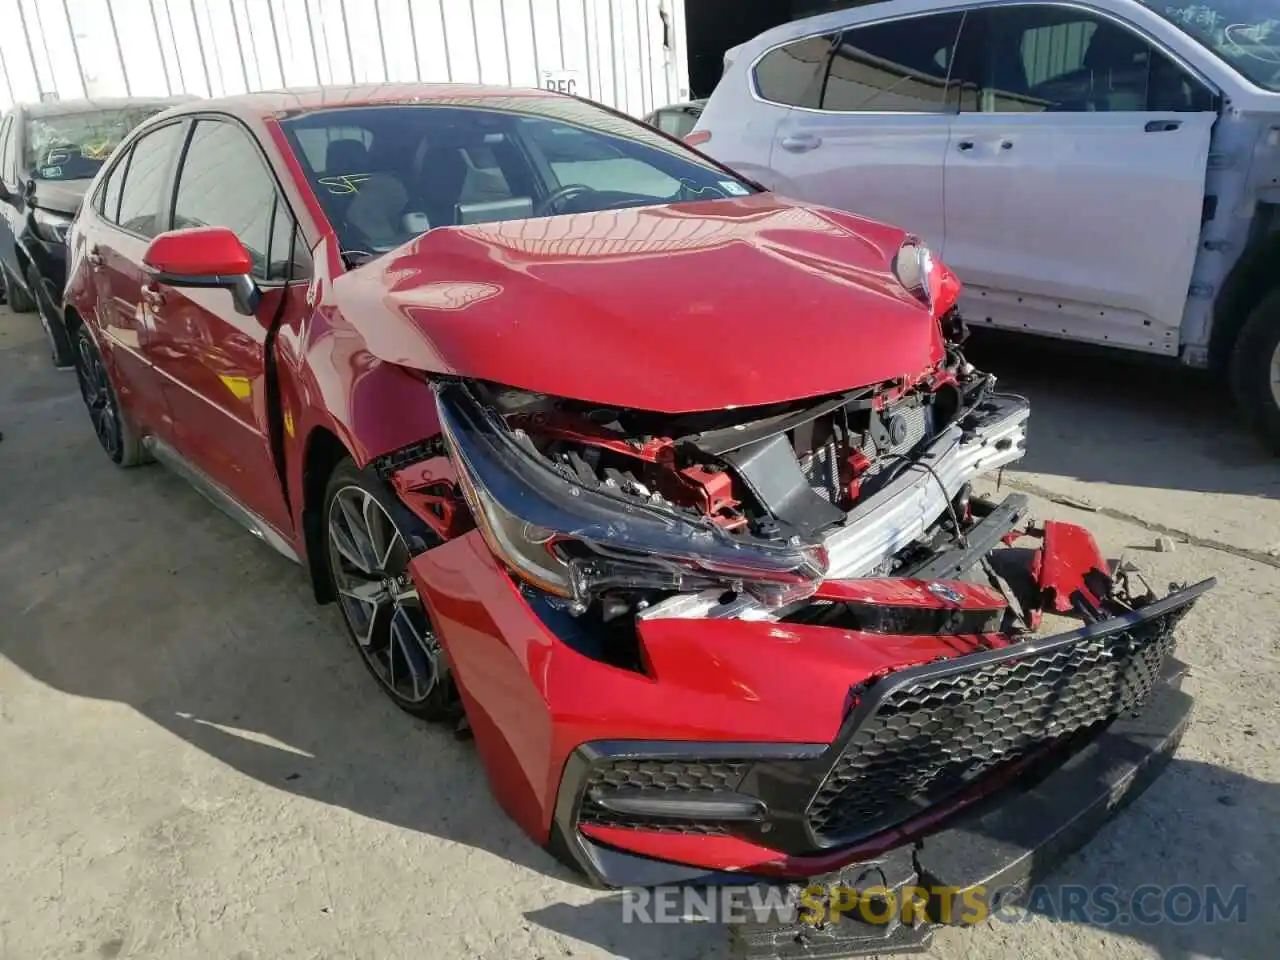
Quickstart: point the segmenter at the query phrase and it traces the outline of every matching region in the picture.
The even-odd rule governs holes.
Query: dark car
[[[656,109],[644,118],[644,122],[672,136],[682,139],[692,131],[701,115],[707,101],[702,99],[672,104]]]
[[[1109,566],[1088,530],[1063,522],[1029,525],[1025,495],[985,501],[970,483],[1023,455],[1029,405],[963,359],[955,275],[903,229],[773,195],[674,139],[601,106],[548,92],[447,85],[384,84],[212,99],[171,111],[135,129],[100,174],[70,230],[66,310],[84,400],[103,450],[121,467],[160,459],[309,575],[317,601],[336,603],[356,653],[393,703],[419,717],[468,723],[500,804],[532,837],[600,884],[631,886],[725,878],[781,883],[869,871],[868,858],[892,858],[873,883],[959,889],[1032,880],[1089,836],[1164,765],[1188,719],[1173,628],[1211,581],[1158,599]],[[1080,621],[1055,637],[1035,632],[1045,611]],[[984,824],[979,830],[957,819],[981,799]]]
[[[124,136],[142,121],[171,106],[195,98],[186,97],[83,100],[17,105],[0,121],[0,282],[12,309],[17,312],[38,311],[49,338],[53,360],[58,367],[71,364],[70,342],[61,319],[61,303],[66,271],[65,235],[87,186]]]

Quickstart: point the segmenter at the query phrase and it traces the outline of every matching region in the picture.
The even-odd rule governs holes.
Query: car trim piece
[[[229,517],[244,527],[253,535],[293,562],[301,564],[301,558],[286,538],[266,521],[242,504],[229,492],[165,441],[153,435],[147,435],[142,441],[144,447],[159,461],[169,469],[181,477]]]
[[[957,46],[967,23],[967,14],[1008,6],[1045,6],[1077,9],[1098,15],[1135,34],[1161,52],[1207,87],[1219,101],[1223,94],[1221,86],[1212,80],[1198,67],[1140,26],[1108,10],[1073,0],[975,0],[975,2],[882,16],[852,23],[845,23],[782,40],[765,49],[746,66],[747,90],[752,99],[767,106],[813,114],[840,116],[943,116],[948,117],[980,113],[985,111],[964,111],[959,108],[936,111],[834,110],[778,102],[762,97],[758,92],[755,78],[757,66],[769,54],[790,44],[833,33],[842,35],[847,30],[956,12],[966,15],[957,34]],[[951,83],[950,65],[943,95],[946,99]],[[851,13],[864,7],[839,12]],[[830,52],[826,69],[830,71]]]
[[[948,505],[964,485],[981,475],[1023,457],[1030,406],[1020,399],[999,398],[989,401],[996,409],[983,415],[983,421],[971,428],[954,422],[891,483],[847,514],[845,521],[822,539],[829,557],[828,580],[855,578],[868,574],[920,536],[948,509]],[[773,621],[789,613],[789,608],[770,609],[744,593],[728,603],[721,603],[722,590],[674,596],[638,614],[639,619],[715,617]]]

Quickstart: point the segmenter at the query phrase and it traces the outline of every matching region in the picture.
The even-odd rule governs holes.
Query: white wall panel
[[[687,95],[683,0],[0,0],[0,110],[17,100],[190,93],[204,97],[297,86],[414,80],[536,86],[547,71],[575,79],[578,93],[637,115]]]

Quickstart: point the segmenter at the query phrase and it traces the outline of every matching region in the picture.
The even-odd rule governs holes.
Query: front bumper
[[[937,925],[970,924],[1021,900],[1123,808],[1141,794],[1169,764],[1191,719],[1192,699],[1180,689],[1184,665],[1170,659],[1147,705],[1138,713],[1115,720],[1107,730],[1048,775],[1026,787],[1013,786],[986,799],[935,832],[844,869],[810,878],[810,884],[861,891],[882,885],[899,909],[908,896],[925,904],[924,910],[885,912],[883,922],[867,923],[854,912],[816,926],[802,921],[799,908],[795,918],[740,924],[730,928],[740,956],[754,960],[813,960],[927,950]]]
[[[1212,582],[1207,580],[1126,615],[1058,635],[909,667],[852,692],[853,704],[831,744],[607,741],[582,744],[570,757],[559,789],[552,845],[599,883],[611,886],[704,882],[709,871],[804,879],[845,867],[934,829],[940,820],[976,803],[993,790],[1015,784],[1031,769],[1095,742],[1115,719],[1143,710],[1161,685],[1181,672],[1172,656],[1176,623]],[[634,853],[666,863],[637,862]]]

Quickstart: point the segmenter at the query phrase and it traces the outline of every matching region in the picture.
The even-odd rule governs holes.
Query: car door
[[[142,287],[147,278],[143,263],[148,244],[159,233],[169,183],[186,124],[180,120],[146,131],[114,166],[103,195],[104,207],[86,239],[86,255],[94,271],[97,296],[97,317],[108,362],[116,373],[114,381],[140,432],[168,438],[172,431],[171,418],[153,361],[154,327],[150,304],[143,300]]]
[[[951,130],[952,108],[947,99],[948,70],[964,16],[963,12],[945,12],[848,26],[838,35],[814,39],[828,46],[827,68],[820,72],[820,84],[791,109],[779,125],[771,157],[778,192],[899,225],[922,237],[929,245],[940,249],[944,238],[943,172]],[[785,54],[787,47],[768,53],[757,66],[757,73],[781,69],[769,65],[770,58]],[[875,15],[872,7],[861,15],[864,19]]]
[[[237,313],[231,293],[225,289],[179,288],[151,281],[145,294],[152,303],[156,331],[153,354],[174,420],[174,442],[179,454],[236,501],[283,535],[293,528],[271,450],[266,369],[266,342],[269,326],[288,290],[283,282],[295,222],[263,154],[250,132],[233,119],[203,116],[195,121],[177,174],[172,210],[172,227],[225,226],[235,232],[254,260],[254,277],[264,294],[254,316]]]
[[[942,255],[967,285],[962,307],[971,320],[997,326],[1174,354],[1201,230],[1206,169],[1217,98],[1208,86],[1128,23],[1071,4],[1035,3],[992,6],[969,15],[953,73],[961,100],[946,161],[946,239]]]

